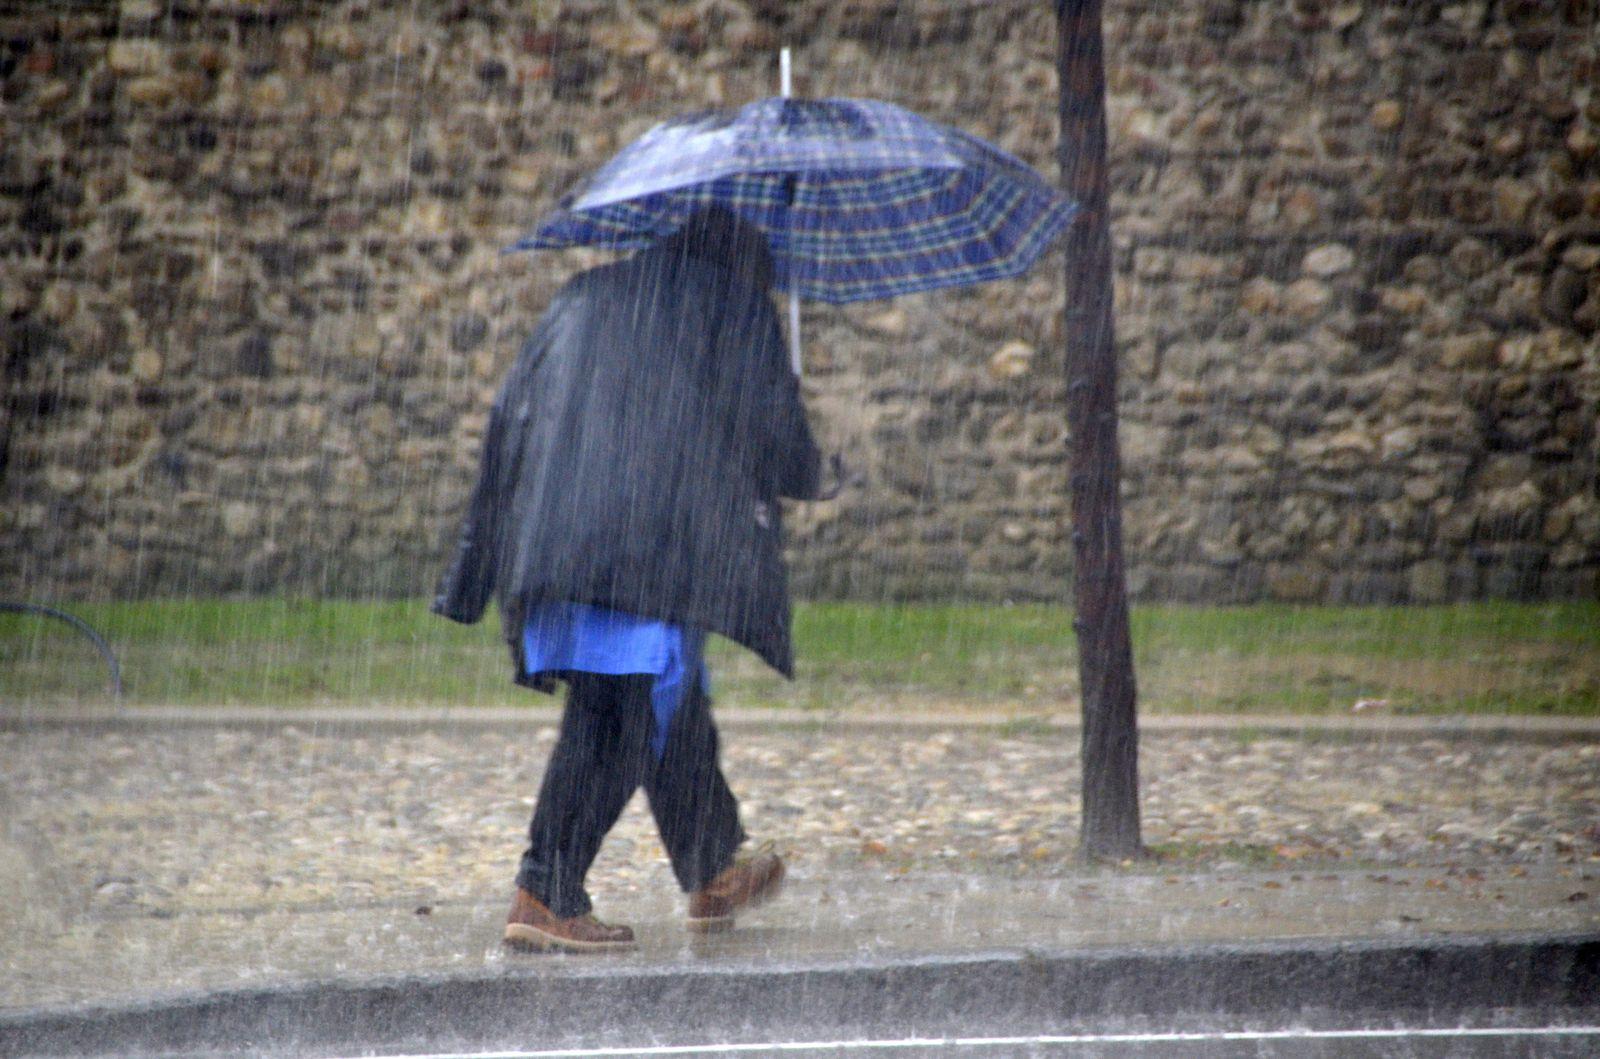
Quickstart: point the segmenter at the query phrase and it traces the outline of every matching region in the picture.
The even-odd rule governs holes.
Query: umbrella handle
[[[865,475],[851,471],[846,467],[841,453],[836,453],[829,458],[829,466],[833,474],[834,480],[830,486],[820,489],[818,493],[812,500],[823,501],[835,499],[847,487],[866,485]]]

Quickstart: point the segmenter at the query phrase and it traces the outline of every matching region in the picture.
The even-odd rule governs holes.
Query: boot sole
[[[733,915],[720,917],[690,918],[685,920],[686,929],[692,933],[704,935],[721,933],[732,930],[735,925],[735,919]]]
[[[521,951],[534,952],[566,951],[577,952],[599,952],[624,950],[636,947],[636,941],[587,941],[565,938],[542,931],[530,925],[514,923],[506,926],[502,942],[506,947]]]

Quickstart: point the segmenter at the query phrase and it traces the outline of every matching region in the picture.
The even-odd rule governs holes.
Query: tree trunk
[[[1064,190],[1080,207],[1067,232],[1065,333],[1073,531],[1075,630],[1079,642],[1082,713],[1082,828],[1080,848],[1085,857],[1122,859],[1142,854],[1138,799],[1136,699],[1122,553],[1111,261],[1108,225],[1105,90],[1100,0],[1057,0],[1060,146]]]

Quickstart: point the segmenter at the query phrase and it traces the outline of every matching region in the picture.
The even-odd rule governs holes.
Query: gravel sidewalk
[[[1065,947],[1282,937],[1394,937],[1429,931],[1586,931],[1600,926],[1600,740],[1585,729],[1512,738],[1340,733],[1303,737],[1251,730],[1148,730],[1141,736],[1145,837],[1164,856],[1123,869],[1086,867],[1075,861],[1078,780],[1074,735],[1032,727],[880,725],[848,721],[799,726],[725,724],[724,762],[752,834],[775,839],[792,863],[791,893],[775,916],[743,926],[707,952],[684,950],[681,902],[642,798],[629,807],[589,877],[600,913],[636,924],[642,941],[632,965],[649,969],[687,960],[813,961],[979,948]],[[200,723],[21,724],[0,733],[0,1011],[336,979],[356,982],[396,975],[514,972],[495,941],[538,780],[555,733],[547,718],[407,727],[405,723],[219,724],[220,713]]]
[[[293,726],[267,729],[39,729],[0,731],[0,835],[63,916],[114,911],[160,915],[220,909],[354,907],[363,904],[478,899],[508,888],[554,729],[331,733]],[[1169,856],[1144,871],[1321,865],[1498,867],[1563,863],[1600,875],[1600,742],[1299,739],[1241,734],[1145,734],[1141,760],[1145,838]],[[1079,783],[1075,741],[1053,732],[1009,734],[1003,729],[883,733],[844,724],[809,731],[737,730],[724,736],[724,761],[750,831],[807,865],[1038,876],[1084,872],[1074,861]],[[595,897],[673,886],[641,795],[625,813],[590,877]]]

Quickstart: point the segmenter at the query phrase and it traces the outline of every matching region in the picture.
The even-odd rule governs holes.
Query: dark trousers
[[[686,892],[700,889],[730,864],[745,835],[739,823],[737,803],[720,769],[717,734],[706,695],[697,687],[679,707],[670,726],[664,756],[657,762],[649,744],[654,722],[650,701],[653,677],[573,673],[558,739],[545,773],[530,827],[530,845],[523,855],[516,882],[562,918],[586,914],[592,906],[582,883],[603,841],[634,792],[643,784],[661,837],[679,883]]]

